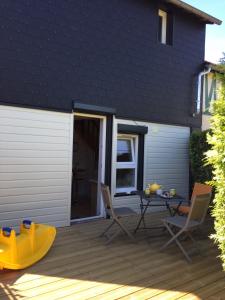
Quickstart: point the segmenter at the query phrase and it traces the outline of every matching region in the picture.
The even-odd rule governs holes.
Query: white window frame
[[[161,41],[159,41],[163,44],[166,44],[167,42],[167,12],[159,9],[158,12],[158,17],[159,15],[162,19],[161,37]]]
[[[134,169],[135,171],[134,186],[132,187],[127,187],[119,188],[115,187],[116,189],[116,193],[129,193],[133,191],[137,190],[137,172],[138,152],[138,137],[137,135],[125,134],[118,134],[117,137],[117,141],[120,139],[124,140],[128,140],[131,141],[131,145],[132,161],[130,162],[117,162],[116,160],[116,177],[117,175],[117,169]],[[116,150],[116,158],[117,156],[117,148]]]

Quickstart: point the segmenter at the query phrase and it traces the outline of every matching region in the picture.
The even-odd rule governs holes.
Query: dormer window
[[[158,28],[158,41],[163,44],[172,45],[172,40],[173,26],[172,15],[167,12],[160,9],[158,11],[158,23],[159,21]]]

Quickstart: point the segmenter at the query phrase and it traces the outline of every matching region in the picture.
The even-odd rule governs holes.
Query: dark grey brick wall
[[[72,111],[72,104],[74,100],[89,104],[116,107],[118,117],[192,126],[199,126],[199,120],[193,119],[190,114],[193,97],[193,87],[194,77],[199,71],[204,60],[205,25],[193,17],[178,10],[172,8],[174,15],[174,37],[173,46],[160,45],[157,41],[157,26],[158,22],[157,13],[158,1],[130,0],[69,0],[65,1],[41,0],[0,0],[0,7],[0,102],[67,111]]]

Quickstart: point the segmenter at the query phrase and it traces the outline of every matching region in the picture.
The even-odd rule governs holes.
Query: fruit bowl
[[[165,191],[159,196],[166,199],[170,199],[174,197],[167,191]]]

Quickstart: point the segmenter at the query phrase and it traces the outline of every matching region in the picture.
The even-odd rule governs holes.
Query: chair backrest
[[[212,193],[212,187],[208,185],[199,183],[195,183],[194,186],[191,199],[192,202],[192,200],[195,196],[205,194]]]
[[[199,225],[203,223],[206,216],[209,205],[211,198],[211,193],[207,193],[207,194],[196,195],[193,199],[191,205],[189,214],[188,214],[186,226],[188,226],[189,222],[192,221],[196,221],[200,224]]]
[[[110,191],[108,186],[102,183],[101,184],[101,191],[102,193],[104,206],[107,214],[113,217],[115,216],[115,215],[112,204],[111,198]]]

